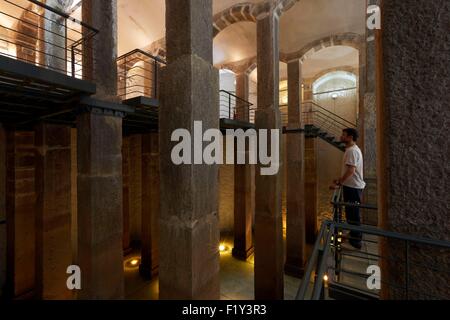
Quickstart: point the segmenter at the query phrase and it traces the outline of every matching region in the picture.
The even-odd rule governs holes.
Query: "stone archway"
[[[302,63],[309,57],[315,53],[323,49],[334,46],[346,46],[351,47],[359,51],[363,49],[364,40],[364,36],[354,33],[343,33],[335,35],[327,36],[323,38],[315,40],[309,43],[299,50],[295,52],[285,54],[281,54],[281,58],[286,62],[299,59]]]

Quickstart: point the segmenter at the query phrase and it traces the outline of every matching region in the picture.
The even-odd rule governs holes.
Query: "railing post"
[[[72,77],[75,78],[76,76],[75,67],[76,69],[75,60],[75,52],[73,44],[71,47],[71,63],[72,73]]]
[[[123,98],[124,100],[127,99],[127,58],[129,57],[125,56],[124,61],[124,98]]]
[[[157,85],[158,87],[158,62],[156,59],[154,62],[154,69],[153,74],[154,72],[153,81],[153,98],[156,99],[158,98]]]
[[[229,119],[232,119],[231,112],[231,96],[232,95],[228,94],[228,98],[229,112]]]

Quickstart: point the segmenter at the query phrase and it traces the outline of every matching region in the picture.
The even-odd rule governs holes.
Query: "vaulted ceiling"
[[[295,5],[282,15],[280,22],[280,51],[286,54],[296,52],[312,41],[336,34],[349,32],[361,34],[365,33],[365,16],[366,0],[299,0]],[[118,0],[118,43],[119,55],[137,48],[144,48],[165,36],[165,0]],[[256,24],[252,22],[238,22],[226,28],[218,34],[214,40],[214,63],[218,65],[231,63],[256,56]],[[358,66],[358,55],[356,50],[341,46],[328,48],[312,55],[304,63],[303,72],[304,76],[310,76],[323,70],[343,66]],[[240,3],[257,3],[264,0],[213,0],[213,14],[218,13]],[[27,1],[21,0],[16,3]],[[77,12],[77,16],[81,14]]]
[[[336,34],[349,32],[363,34],[365,30],[366,0],[301,0],[288,11],[284,13],[280,21],[280,51],[284,53],[296,52],[312,41]],[[165,36],[165,0],[118,0],[119,12],[119,55],[137,48],[143,48]],[[217,35],[214,41],[214,63],[218,65],[238,61],[256,56],[256,24],[251,22],[239,22],[228,27]],[[346,47],[332,47],[311,56],[304,64],[304,75],[313,75],[321,70],[339,67],[340,65],[357,66],[358,62],[357,51]],[[213,10],[214,14],[227,9],[233,5],[244,2],[240,0],[213,0]],[[250,2],[257,3],[263,0],[245,0],[246,3]]]

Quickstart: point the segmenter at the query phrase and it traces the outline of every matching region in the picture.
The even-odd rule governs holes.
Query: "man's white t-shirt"
[[[356,168],[355,174],[342,183],[343,185],[351,188],[359,189],[363,189],[366,187],[366,183],[364,182],[363,173],[363,158],[362,153],[359,147],[355,143],[355,145],[351,147],[346,149],[344,156],[343,162],[342,175],[344,175],[347,169],[347,166],[352,166]]]

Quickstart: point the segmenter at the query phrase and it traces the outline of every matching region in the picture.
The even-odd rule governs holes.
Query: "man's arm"
[[[344,175],[338,180],[338,184],[341,185],[348,179],[354,175],[356,171],[356,167],[355,166],[347,165],[346,167],[347,169]]]

